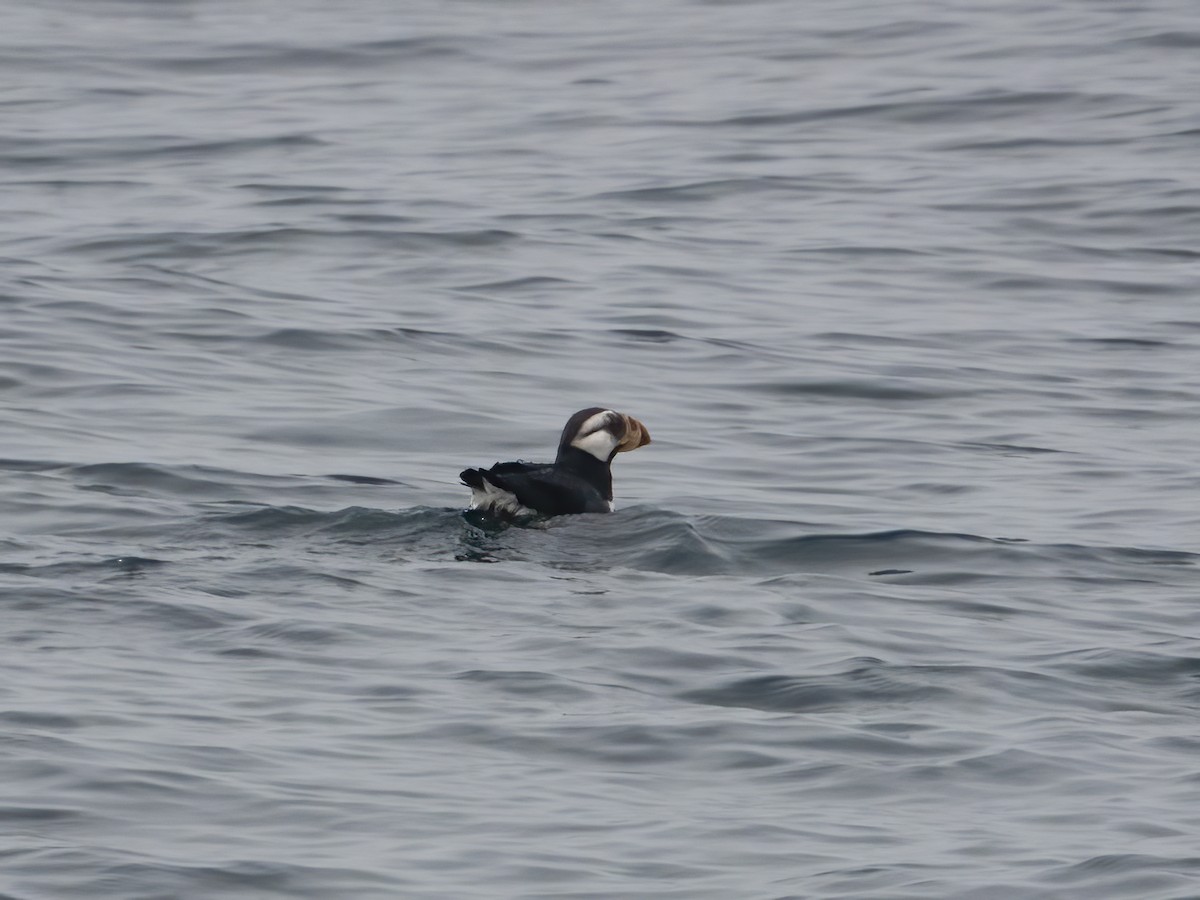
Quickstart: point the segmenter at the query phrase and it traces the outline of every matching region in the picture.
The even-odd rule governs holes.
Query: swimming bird
[[[489,469],[469,468],[460,473],[461,481],[472,489],[471,508],[509,519],[538,514],[547,516],[592,512],[609,512],[613,510],[611,463],[617,453],[630,451],[650,443],[650,434],[641,422],[631,416],[600,407],[591,407],[576,412],[568,420],[562,432],[555,461],[551,463],[498,462]]]

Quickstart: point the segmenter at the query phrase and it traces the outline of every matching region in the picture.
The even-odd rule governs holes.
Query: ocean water
[[[0,6],[0,889],[3,900],[223,898],[671,898],[705,900],[808,898],[1200,898],[1200,9],[1192,0],[1020,2],[506,2],[10,0]],[[463,516],[462,467],[550,456],[567,415],[598,403],[644,420],[655,442],[615,462],[616,513],[505,526]]]

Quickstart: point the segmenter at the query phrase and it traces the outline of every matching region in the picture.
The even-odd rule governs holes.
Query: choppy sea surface
[[[974,898],[1200,898],[1200,8],[1192,0],[1021,2],[508,2],[8,0],[0,8],[0,889],[3,900],[222,898]],[[462,467],[550,456],[567,415],[596,403],[638,416],[655,443],[615,462],[617,513],[504,526],[463,516]]]

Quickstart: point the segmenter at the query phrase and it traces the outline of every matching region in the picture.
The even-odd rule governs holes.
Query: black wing
[[[480,487],[483,479],[496,486],[512,493],[522,505],[544,515],[555,515],[591,512],[608,512],[609,504],[596,488],[578,476],[550,464],[510,462],[494,464],[490,469],[466,469],[459,476],[467,486]]]

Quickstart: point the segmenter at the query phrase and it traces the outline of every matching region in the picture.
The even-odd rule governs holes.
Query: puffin
[[[489,469],[467,468],[460,473],[461,482],[472,489],[471,509],[487,512],[498,518],[511,520],[534,515],[548,516],[613,511],[611,464],[617,453],[630,451],[651,443],[649,432],[641,422],[631,416],[601,407],[589,407],[574,413],[563,427],[554,463],[498,462]]]

